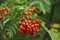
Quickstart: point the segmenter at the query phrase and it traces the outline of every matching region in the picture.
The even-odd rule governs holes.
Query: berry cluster
[[[35,11],[36,8],[34,7],[31,8],[27,10],[28,11],[24,13],[27,15],[28,15]]]
[[[26,15],[24,16],[29,16],[27,18],[29,19],[27,19],[23,17],[21,21],[18,21],[18,23],[19,27],[18,32],[22,34],[29,33],[27,34],[33,35],[39,30],[40,26],[39,22],[40,22],[39,18],[38,20],[33,20],[31,15],[30,17],[30,14],[37,8],[33,7],[29,9],[28,8],[27,12],[25,12]]]
[[[39,28],[40,24],[39,26],[39,20],[32,20],[34,21],[27,20],[24,18],[22,18],[22,22],[18,21],[19,27],[19,28],[18,32],[22,34],[27,33],[33,35],[37,32],[38,29],[39,31],[40,26]]]
[[[2,8],[1,10],[0,8],[0,14],[7,14],[9,11],[10,13],[10,9],[6,8]],[[2,20],[3,16],[0,16],[0,20]]]
[[[9,10],[11,9],[6,8],[2,8],[1,10],[0,8],[0,13],[2,14],[6,14],[11,11]]]

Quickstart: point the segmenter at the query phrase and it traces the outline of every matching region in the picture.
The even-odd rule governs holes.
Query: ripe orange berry
[[[0,13],[2,11],[0,8]]]
[[[30,21],[27,22],[30,24]]]
[[[29,15],[33,12],[28,12],[28,16]]]
[[[28,15],[28,11],[24,13],[26,14],[27,15]]]
[[[28,9],[29,12],[32,12],[32,9]]]
[[[33,32],[36,32],[36,28],[33,28]]]
[[[2,14],[7,14],[7,11],[3,11]]]
[[[0,11],[1,15],[3,11],[2,10],[1,8]]]
[[[30,32],[34,31],[30,28],[29,32]]]
[[[31,28],[31,26],[27,25],[27,28]]]
[[[37,23],[41,22],[39,21],[41,20],[36,20]]]
[[[29,30],[31,29],[27,28],[26,29],[26,33],[29,33]]]
[[[0,20],[2,20],[3,16],[0,16]]]
[[[8,12],[10,12],[10,8],[9,10],[6,6],[5,10]]]
[[[35,24],[36,22],[37,21],[32,21],[32,24]]]
[[[2,8],[3,11],[6,11],[5,8]]]
[[[35,9],[35,7],[32,7],[31,9],[32,13]]]
[[[22,22],[22,24],[24,27],[26,23],[24,22]]]
[[[34,25],[31,25],[32,28],[34,28]]]
[[[39,24],[35,24],[34,23],[35,27],[39,27]]]
[[[24,17],[22,19],[23,21],[26,20]]]
[[[33,35],[37,32],[30,32],[30,35]]]
[[[37,9],[34,7],[32,7],[32,9]]]
[[[32,18],[32,16],[29,16],[30,21]]]
[[[19,29],[18,32],[22,34],[24,34],[24,31],[21,29]]]
[[[22,22],[18,21],[18,25],[21,25],[21,23]]]
[[[21,25],[19,28],[22,29],[24,26]]]
[[[30,24],[28,23],[26,23],[26,26]]]
[[[26,29],[27,28],[23,27],[22,30],[25,31]]]
[[[29,21],[25,20],[24,20],[25,23]]]

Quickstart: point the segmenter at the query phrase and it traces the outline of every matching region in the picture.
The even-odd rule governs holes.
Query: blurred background
[[[12,25],[10,26],[11,23],[9,23],[14,21],[14,23],[13,23],[14,25],[13,26],[16,26],[16,28],[17,28],[16,30],[16,34],[13,33],[12,32],[15,32],[15,31],[10,32],[10,34],[8,34],[8,37],[7,34],[6,35],[8,39],[6,39],[6,40],[60,40],[60,0],[45,0],[46,3],[47,3],[47,5],[45,4],[42,6],[43,3],[44,3],[44,1],[40,0],[38,2],[36,2],[37,0],[0,0],[0,8],[7,7],[11,9],[11,13],[6,15],[4,15],[4,21],[9,18],[9,15],[11,19],[14,19],[9,21],[9,22],[7,22],[7,24],[8,26],[7,25],[5,29],[8,28],[8,26],[10,27],[12,27]],[[51,35],[49,35],[49,33],[44,29],[43,28],[40,29],[41,31],[38,32],[37,35],[34,36],[29,36],[29,35],[20,35],[19,33],[17,33],[17,29],[19,28],[16,25],[18,24],[16,22],[17,22],[17,20],[14,20],[20,16],[20,14],[22,14],[24,10],[26,11],[28,8],[31,7],[31,5],[34,6],[38,8],[38,11],[36,13],[40,17],[40,16],[45,18],[42,18],[46,22],[46,25],[48,29],[51,32]],[[0,31],[0,40],[5,40],[5,39],[3,39],[3,37],[5,38],[5,36],[4,35],[2,35],[1,31]],[[47,7],[46,10],[48,10],[48,11],[44,11],[45,10],[44,8]],[[41,3],[39,7],[38,3]],[[16,13],[20,13],[20,14],[16,14]],[[1,27],[0,30],[3,28]],[[43,6],[45,6],[43,9]],[[1,25],[1,22],[0,22],[0,25]],[[13,30],[13,29],[10,29],[10,30]],[[29,4],[30,4],[30,7]],[[31,4],[30,3],[31,2]],[[16,25],[15,24],[16,23]],[[8,33],[6,32],[6,33]],[[51,38],[51,37],[53,37]],[[51,3],[51,4],[50,4]],[[48,6],[48,7],[47,6]],[[41,10],[40,10],[41,9]],[[8,31],[9,32],[9,31]],[[23,39],[24,38],[24,39]]]

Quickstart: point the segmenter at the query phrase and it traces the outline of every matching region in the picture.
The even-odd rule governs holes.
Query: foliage
[[[4,40],[25,40],[26,38],[26,40],[30,39],[28,40],[43,40],[43,37],[42,36],[45,35],[46,32],[48,32],[52,40],[54,40],[58,39],[59,40],[58,38],[54,39],[54,35],[57,35],[53,33],[56,33],[55,32],[51,33],[53,32],[50,31],[54,29],[49,30],[47,26],[46,28],[47,20],[49,22],[49,20],[45,19],[43,15],[43,17],[39,15],[41,14],[46,15],[46,14],[51,13],[51,9],[52,11],[51,6],[59,2],[59,0],[5,0],[3,1],[1,0],[0,4],[0,8],[8,7],[11,11],[11,12],[5,15],[3,15],[3,18],[0,22],[0,31],[3,36],[0,37],[3,37]],[[17,32],[17,31],[19,27],[18,28],[18,23],[16,23],[20,20],[21,20],[22,17],[26,11],[30,8],[32,7],[36,7],[35,13],[34,11],[31,15],[31,17],[32,15],[34,19],[39,18],[41,21],[41,27],[39,31],[40,32],[38,32],[33,36],[32,36],[28,34],[24,35],[26,34],[22,35]],[[41,38],[39,38],[40,36],[41,33],[42,35]],[[57,34],[59,35],[60,35],[59,31]],[[47,24],[49,25],[51,24]],[[0,39],[2,40],[2,38]],[[41,13],[41,12],[42,12],[43,13]],[[3,33],[4,33],[4,34],[3,35]],[[23,39],[23,38],[24,38],[24,39]]]

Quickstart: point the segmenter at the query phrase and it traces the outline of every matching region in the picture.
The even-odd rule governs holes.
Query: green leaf
[[[24,7],[19,7],[19,11],[20,10],[24,9]]]
[[[51,9],[51,6],[44,3],[42,4],[45,4],[44,7],[47,13],[48,12],[49,13]]]
[[[51,5],[51,4],[50,0],[43,0],[46,4]]]
[[[7,34],[9,37],[10,39],[13,35],[13,32],[11,31],[12,32],[7,32]]]
[[[28,1],[26,0],[15,0],[15,3],[20,4],[22,4]]]
[[[14,33],[15,34],[16,34],[16,30],[17,29],[13,28],[12,29]]]
[[[40,1],[32,1],[30,4],[31,6],[34,5],[38,4]]]
[[[5,20],[3,24],[7,23],[10,19],[11,18],[9,18]]]
[[[12,26],[8,28],[11,29],[14,34],[16,34],[16,28],[15,30],[14,26]]]
[[[6,28],[5,30],[9,32],[13,30]]]
[[[42,2],[40,2],[40,9],[45,15],[46,13],[44,6]]]
[[[17,31],[18,27],[15,23],[14,25],[14,26]]]

